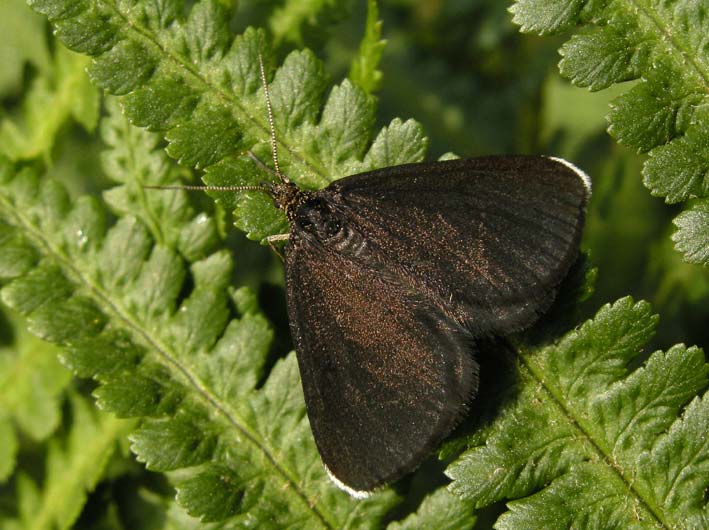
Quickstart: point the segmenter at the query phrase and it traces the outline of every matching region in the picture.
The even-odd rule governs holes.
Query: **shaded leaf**
[[[446,470],[454,480],[450,490],[479,507],[507,499],[509,510],[496,522],[499,528],[655,528],[659,525],[674,528],[699,528],[685,523],[705,518],[703,495],[709,480],[704,468],[709,451],[700,432],[703,420],[698,420],[698,393],[706,391],[709,370],[701,350],[680,345],[651,354],[642,366],[631,370],[628,365],[641,353],[644,345],[651,339],[657,322],[646,303],[624,299],[602,308],[593,319],[566,335],[558,344],[520,356],[518,395],[506,402],[500,414],[482,434],[470,439],[473,446]],[[683,469],[671,477],[657,454],[659,447],[675,463],[668,469]],[[679,502],[667,492],[683,489],[683,502]]]
[[[21,115],[15,119],[5,118],[0,122],[0,149],[3,154],[15,160],[49,156],[59,129],[70,119],[74,119],[89,131],[97,125],[99,111],[99,100],[96,88],[91,85],[83,72],[89,62],[86,58],[58,47],[54,56],[51,69],[47,69],[47,75],[35,78],[31,87],[24,99]]]
[[[19,436],[27,436],[37,442],[43,441],[52,435],[60,424],[63,393],[71,380],[71,374],[58,361],[56,348],[24,332],[17,326],[13,347],[0,347],[0,387],[3,391],[0,395],[0,481],[5,481],[14,469]]]
[[[680,202],[690,198],[701,198],[709,195],[709,112],[709,48],[706,44],[709,23],[702,2],[683,0],[672,2],[649,2],[640,7],[633,3],[602,0],[518,0],[510,9],[522,30],[544,34],[573,29],[581,29],[560,50],[563,57],[559,65],[561,73],[577,85],[599,90],[624,81],[636,80],[629,90],[615,99],[608,117],[609,132],[618,142],[650,155],[643,170],[644,182],[654,195],[663,196],[668,203]],[[690,244],[686,241],[690,233],[686,232],[676,249],[685,252],[704,243],[701,238]],[[686,255],[687,260],[697,262],[696,258]]]
[[[0,46],[0,57],[3,57],[3,64],[0,70],[0,97],[4,98],[21,87],[22,69],[27,62],[44,72],[50,70],[50,57],[46,41],[38,37],[42,32],[46,23],[41,18],[27,9],[26,4],[23,0],[6,0],[0,7],[0,32],[3,36]]]
[[[473,508],[443,488],[440,488],[426,497],[424,499],[416,512],[399,522],[392,523],[386,527],[390,530],[422,529],[456,530],[473,529],[476,520],[473,514]]]
[[[95,411],[89,402],[76,395],[71,395],[71,423],[64,438],[51,438],[44,466],[44,476],[41,482],[23,472],[17,477],[16,486],[18,513],[17,519],[3,522],[7,528],[72,528],[86,500],[87,493],[92,491],[101,477],[105,466],[117,447],[117,442],[133,425],[132,421],[119,420]]]

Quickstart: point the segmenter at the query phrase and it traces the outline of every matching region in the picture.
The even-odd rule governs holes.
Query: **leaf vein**
[[[13,218],[22,228],[44,251],[61,265],[62,269],[70,274],[76,283],[82,285],[92,294],[94,299],[107,313],[112,314],[130,329],[169,367],[183,378],[207,404],[215,408],[228,422],[234,428],[262,453],[278,474],[282,476],[296,494],[310,511],[328,528],[335,528],[326,515],[309,501],[307,493],[301,488],[297,480],[282,466],[278,462],[276,457],[265,447],[257,434],[252,432],[230,407],[207,389],[200,380],[188,367],[184,366],[171,354],[166,346],[154,338],[132,317],[112,301],[110,295],[81,272],[76,265],[46,238],[44,234],[33,225],[31,221],[15,209],[8,199],[0,195],[0,204],[9,216]]]

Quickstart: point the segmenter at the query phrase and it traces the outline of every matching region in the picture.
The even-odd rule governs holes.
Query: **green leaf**
[[[450,493],[445,488],[440,488],[433,493],[425,497],[417,511],[401,521],[388,525],[388,530],[412,530],[424,528],[434,530],[462,530],[474,527],[476,519],[473,513],[473,507]]]
[[[0,482],[4,482],[11,474],[16,464],[16,458],[19,446],[19,442],[12,423],[3,417],[0,421]]]
[[[21,89],[23,67],[28,63],[33,65],[42,72],[50,71],[50,58],[46,41],[38,37],[42,32],[46,24],[41,18],[28,9],[26,3],[22,0],[5,0],[0,7],[0,32],[3,36],[0,46],[0,55],[3,59],[0,68],[0,98],[3,98]]]
[[[249,239],[260,241],[273,234],[287,233],[288,229],[287,219],[282,211],[272,206],[272,199],[259,192],[249,192],[239,193],[214,191],[208,193],[216,199],[217,203],[223,204],[225,208],[233,209],[236,217],[235,225],[246,233]],[[212,186],[223,186],[232,185],[234,176],[238,177],[238,185],[260,185],[263,181],[263,175],[251,158],[243,157],[236,159],[229,159],[207,169],[204,179],[206,184]]]
[[[41,338],[48,341],[63,344],[72,344],[92,336],[103,328],[106,323],[104,316],[94,302],[89,298],[79,295],[60,301],[63,311],[58,311],[55,305],[51,303],[43,305],[33,311],[28,317],[28,329]]]
[[[41,482],[23,472],[17,478],[17,495],[18,516],[16,521],[7,521],[8,527],[26,528],[54,528],[65,529],[72,528],[86,500],[87,493],[93,490],[103,473],[105,466],[117,447],[117,442],[133,425],[132,421],[119,420],[95,411],[89,402],[73,393],[70,399],[72,420],[67,433],[62,439],[54,438],[50,440]]]
[[[700,264],[705,266],[709,265],[709,200],[706,199],[695,203],[687,210],[681,214],[674,220],[677,230],[672,237],[677,249],[684,254],[685,258],[688,262]]]
[[[578,21],[579,15],[587,0],[518,0],[508,9],[513,15],[513,22],[521,26],[521,31],[543,34],[551,33],[567,29]]]
[[[334,87],[325,105],[319,127],[321,134],[315,143],[315,147],[328,171],[329,178],[333,180],[351,174],[354,163],[351,159],[359,160],[364,156],[374,120],[374,101],[346,80],[339,86]]]
[[[275,121],[279,131],[292,129],[305,124],[315,125],[320,110],[321,100],[327,86],[327,79],[322,65],[311,51],[305,50],[301,52],[296,51],[288,55],[281,68],[278,69],[269,88],[272,99]]]
[[[706,477],[709,470],[709,459],[707,459],[707,443],[704,435],[709,427],[709,402],[706,395],[701,398],[695,398],[687,407],[681,419],[673,424],[667,433],[659,439],[657,444],[640,455],[638,463],[639,477],[642,482],[650,491],[650,499],[675,515],[678,521],[678,526],[686,528],[700,528],[707,525],[707,513],[697,508],[705,506]]]
[[[23,244],[21,240],[14,232],[11,227],[3,222],[0,222],[0,244],[2,244],[4,251],[0,256],[0,278],[4,279],[8,279],[16,277],[26,273],[34,266],[37,260],[37,253],[31,248]]]
[[[709,193],[709,139],[709,107],[705,107],[696,112],[693,123],[689,127],[684,135],[671,143],[654,149],[644,167],[644,183],[651,191],[653,195],[665,197],[666,203],[674,203],[697,197],[706,197]]]
[[[656,59],[653,70],[647,73],[645,78],[625,94],[618,97],[611,105],[611,111],[608,117],[609,123],[609,133],[617,139],[619,143],[631,146],[642,152],[650,151],[654,147],[668,143],[686,128],[685,122],[693,113],[696,106],[702,103],[701,87],[694,85],[692,77],[669,59]]]
[[[563,58],[558,65],[562,76],[569,78],[576,86],[587,87],[594,91],[607,88],[615,84],[640,77],[642,70],[647,67],[649,49],[647,45],[637,47],[630,44],[635,40],[632,35],[633,27],[629,28],[621,25],[601,26],[596,30],[589,33],[574,35],[559,51]]]
[[[709,454],[699,413],[697,393],[705,391],[709,372],[702,350],[677,345],[664,352],[653,352],[639,368],[628,368],[653,335],[657,320],[646,303],[624,299],[602,308],[593,319],[566,335],[559,343],[536,352],[521,352],[517,395],[506,402],[495,421],[481,433],[470,438],[471,446],[446,472],[454,479],[450,489],[479,508],[501,500],[514,501],[496,523],[499,528],[657,528],[699,528],[686,522],[705,518],[703,495],[707,485],[706,462]],[[684,491],[681,502],[669,492]],[[671,466],[662,465],[662,458],[674,460]]]
[[[382,23],[379,19],[379,12],[376,0],[367,0],[367,15],[364,35],[360,43],[358,54],[352,60],[349,73],[349,79],[368,94],[376,92],[381,84],[382,73],[378,68],[387,41],[381,38]]]
[[[510,9],[514,14],[514,20],[523,30],[544,34],[579,28],[580,32],[563,45],[560,52],[563,57],[559,65],[561,73],[575,84],[595,90],[605,89],[615,84],[633,80],[629,90],[615,99],[608,117],[608,131],[617,141],[649,155],[643,171],[644,182],[654,195],[665,197],[666,202],[672,203],[709,196],[709,50],[705,44],[709,24],[701,3],[684,0],[669,3],[655,2],[645,3],[641,6],[628,2],[601,0],[518,0]],[[699,239],[688,246],[686,239],[678,250],[699,246],[704,242]]]
[[[61,419],[61,404],[63,393],[71,379],[71,374],[58,361],[56,348],[26,333],[18,324],[15,328],[14,339],[12,346],[0,347],[0,386],[3,390],[0,396],[0,483],[9,477],[15,466],[15,458],[18,447],[18,430],[24,435],[38,442],[47,439],[57,428]]]
[[[86,58],[60,47],[56,50],[51,69],[43,76],[36,77],[24,100],[21,115],[14,119],[5,117],[0,124],[0,152],[14,160],[35,158],[41,156],[49,157],[57,135],[61,127],[70,119],[74,119],[90,132],[95,127],[99,117],[99,100],[96,88],[92,86],[86,77],[84,71],[88,63]]]
[[[648,521],[640,517],[638,522],[627,510],[617,509],[629,501],[621,489],[599,488],[597,484],[612,484],[616,477],[609,470],[588,465],[581,464],[573,468],[573,472],[563,476],[551,483],[549,487],[524,502],[517,501],[509,504],[510,510],[498,519],[496,527],[502,530],[509,530],[523,528],[566,528],[573,527],[605,529],[619,528],[628,529],[657,528],[653,521]],[[603,506],[597,510],[589,509],[590,506]]]
[[[4,347],[0,359],[0,384],[4,390],[0,398],[0,407],[4,420],[11,420],[27,435],[37,441],[47,438],[57,427],[61,418],[60,408],[62,393],[71,380],[71,375],[58,361],[56,348],[26,333],[22,333],[16,340],[17,347],[16,352]]]
[[[222,185],[237,185],[245,179],[232,170],[243,164],[239,160],[244,153],[254,152],[264,161],[271,157],[267,147],[271,138],[258,70],[258,53],[262,53],[269,79],[273,70],[273,60],[261,31],[250,29],[232,40],[227,29],[227,14],[215,0],[198,1],[186,17],[175,8],[160,10],[153,8],[132,9],[122,4],[115,6],[89,0],[80,4],[65,0],[32,1],[33,8],[49,16],[65,45],[93,56],[90,72],[94,81],[110,93],[120,94],[125,115],[130,122],[162,133],[169,143],[167,149],[169,155],[186,165],[204,169],[209,182],[219,181]],[[304,188],[319,188],[362,167],[370,144],[375,111],[374,102],[364,91],[347,80],[331,91],[323,108],[322,97],[327,88],[323,66],[310,51],[296,51],[287,56],[282,67],[275,70],[270,88],[276,125],[280,163],[289,178]],[[235,204],[235,223],[255,239],[283,232],[283,216],[266,197],[233,200],[215,192],[221,202]],[[399,159],[420,158],[426,142],[420,134],[411,136],[408,128],[400,128],[401,137],[389,132],[389,142],[415,141]],[[260,170],[247,172],[247,178],[261,182],[273,180],[273,176]],[[127,202],[129,198],[117,191],[111,201],[118,206]]]
[[[214,425],[210,426],[204,418],[196,418],[190,417],[185,413],[178,413],[173,418],[150,419],[143,422],[141,428],[130,436],[132,444],[131,449],[138,455],[138,459],[146,463],[149,469],[159,471],[169,471],[197,465],[210,460],[216,447],[218,433],[214,432]]]
[[[240,505],[243,499],[243,486],[239,484],[240,478],[230,469],[223,466],[207,466],[202,473],[182,483],[178,496],[178,502],[185,506],[188,513],[197,516],[202,515],[202,522],[211,522],[223,520],[235,515],[242,509]]]
[[[378,134],[367,153],[361,167],[357,171],[366,171],[379,168],[423,161],[425,154],[427,142],[420,125],[412,119],[402,123],[401,119],[395,118],[388,127],[384,127]]]
[[[326,28],[334,27],[339,22],[348,16],[352,10],[353,2],[349,0],[286,0],[275,8],[270,16],[269,25],[275,44],[286,42],[301,46],[307,43],[312,45],[319,44],[327,34]]]
[[[29,271],[23,276],[17,277],[13,283],[2,291],[2,298],[5,303],[24,313],[32,312],[46,304],[50,304],[59,301],[67,301],[72,292],[72,286],[62,274],[59,268],[50,264],[44,263]]]
[[[141,425],[130,435],[132,450],[149,469],[174,471],[179,502],[196,517],[235,525],[254,520],[268,527],[348,528],[376,526],[397,499],[392,491],[384,491],[358,503],[332,485],[320,461],[307,420],[295,357],[292,352],[265,374],[273,332],[255,304],[253,295],[239,291],[240,308],[248,312],[235,319],[228,290],[233,266],[230,254],[222,249],[192,262],[165,244],[158,244],[149,229],[134,215],[118,210],[119,218],[109,225],[99,217],[97,231],[90,228],[103,206],[86,198],[72,202],[54,181],[40,178],[31,169],[15,173],[11,163],[2,159],[0,169],[5,185],[0,190],[0,215],[16,236],[0,242],[34,249],[40,259],[17,273],[0,291],[4,300],[27,317],[32,332],[64,347],[62,357],[68,365],[100,382],[94,393],[101,408],[123,417],[141,418]],[[160,161],[159,147],[151,142],[154,153],[137,142],[127,141],[107,152],[104,159],[122,186],[136,189],[145,172],[116,170]],[[121,204],[147,219],[161,199],[155,203],[136,201]],[[186,203],[173,218],[177,230],[192,224]],[[38,491],[30,482],[23,482],[28,490],[28,514],[36,510]],[[216,489],[229,504],[221,508],[206,501]],[[66,521],[78,512],[82,497],[67,505]],[[116,114],[108,115],[106,123],[116,125]],[[217,475],[215,469],[229,472]]]

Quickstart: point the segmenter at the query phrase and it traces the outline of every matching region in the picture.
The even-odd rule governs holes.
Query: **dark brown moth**
[[[321,458],[335,484],[358,498],[416,468],[462,419],[478,389],[478,366],[474,357],[477,338],[508,334],[531,325],[550,305],[560,283],[577,257],[586,204],[590,193],[590,181],[584,173],[565,160],[538,156],[500,156],[396,166],[346,177],[317,192],[300,190],[280,173],[267,86],[262,65],[261,72],[268,109],[275,171],[280,182],[262,186],[211,189],[259,190],[272,196],[276,205],[286,213],[290,227],[289,234],[272,237],[271,241],[287,239],[283,251],[289,321],[300,371],[308,416]]]
[[[303,192],[287,182],[273,186],[275,203],[286,212],[290,223],[289,241],[284,249],[288,310],[310,422],[320,454],[332,477],[351,494],[360,495],[412,471],[460,422],[477,390],[478,368],[473,356],[476,337],[507,334],[530,325],[552,302],[556,289],[576,258],[589,188],[582,173],[563,161],[544,157],[504,156],[397,166],[344,178],[317,192]]]

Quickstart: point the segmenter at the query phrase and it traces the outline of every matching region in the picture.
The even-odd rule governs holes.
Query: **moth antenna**
[[[281,172],[280,165],[278,159],[278,150],[271,100],[265,70],[262,53],[259,49],[258,54],[260,77],[266,101],[267,114],[270,136],[270,142],[273,161],[275,171],[270,168],[266,165],[251,151],[247,151],[248,156],[263,170],[276,175],[279,180],[284,183],[290,183],[289,179]],[[190,185],[144,185],[143,189],[176,190],[226,191],[262,191],[273,197],[274,191],[271,187],[265,186],[212,186]]]
[[[273,192],[268,186],[253,186],[249,185],[245,186],[212,186],[190,185],[146,185],[142,187],[146,189],[173,190],[190,190],[213,191],[262,191],[272,196]]]
[[[262,54],[259,49],[258,56],[261,81],[265,96],[266,101],[268,124],[269,124],[271,149],[275,172],[281,182],[288,183],[289,179],[280,171],[280,167],[278,159],[277,144],[270,94],[266,77]]]

